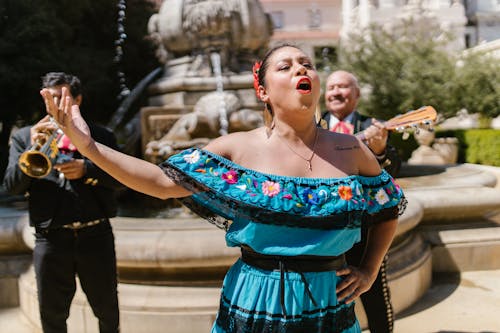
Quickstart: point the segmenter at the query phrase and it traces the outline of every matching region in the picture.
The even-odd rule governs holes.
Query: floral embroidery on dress
[[[316,205],[319,203],[318,199],[318,195],[309,188],[306,188],[302,193],[302,200],[306,203],[312,205]]]
[[[275,182],[269,181],[264,181],[262,184],[262,192],[266,195],[270,197],[273,197],[279,193],[280,193],[280,184]]]
[[[222,179],[226,181],[226,183],[230,184],[234,184],[238,182],[238,175],[235,170],[231,170],[227,172],[222,174]]]
[[[200,157],[200,153],[198,150],[194,150],[192,153],[184,155],[184,159],[187,163],[192,164],[193,164],[199,161]]]
[[[389,197],[384,189],[379,189],[376,194],[375,197],[375,198],[380,205],[383,205],[389,201]]]
[[[339,186],[338,189],[338,191],[340,198],[347,201],[352,199],[353,195],[352,196],[352,191],[351,187],[347,186]]]
[[[261,208],[280,213],[295,214],[299,216],[321,216],[343,212],[365,212],[371,215],[383,210],[397,206],[403,195],[401,190],[389,175],[384,171],[378,176],[364,176],[354,175],[336,178],[306,178],[288,177],[262,173],[242,167],[225,158],[204,150],[193,148],[171,157],[165,164],[175,166],[179,171],[188,177],[192,177],[194,182],[202,185],[202,191],[208,190],[218,194],[222,200],[234,201]]]

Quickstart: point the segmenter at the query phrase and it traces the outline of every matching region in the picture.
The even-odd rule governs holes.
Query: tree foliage
[[[459,106],[465,108],[471,113],[480,113],[483,117],[493,118],[500,115],[500,61],[492,56],[478,53],[470,53],[461,57],[458,63],[455,82],[454,82],[452,94]]]
[[[126,84],[131,88],[143,77],[158,65],[154,55],[152,44],[146,39],[148,18],[155,12],[152,3],[145,0],[127,0],[125,31],[127,35],[124,47],[122,61],[119,65],[115,61],[115,41],[118,37],[117,26],[118,13],[117,0],[81,0],[77,1],[65,0],[0,0],[0,107],[2,127],[0,145],[5,148],[11,125],[16,121],[29,124],[38,120],[45,113],[39,93],[41,78],[48,71],[63,71],[72,73],[80,77],[84,88],[82,111],[89,120],[106,123],[119,104],[118,96],[120,88],[117,72],[120,68],[125,74]]]
[[[447,47],[452,40],[442,32],[436,22],[427,20],[423,22],[407,21],[398,26],[393,26],[391,30],[375,24],[359,34],[350,36],[350,42],[340,50],[340,60],[339,67],[355,73],[364,89],[360,109],[368,114],[387,119],[397,114],[426,105],[432,105],[444,118],[454,116],[460,109],[465,108],[471,113],[478,112],[488,116],[495,116],[500,114],[499,102],[500,96],[498,77],[499,63],[481,55],[462,57],[455,51],[451,51]]]
[[[119,84],[116,73],[117,65],[113,60],[115,56],[115,41],[117,37],[117,0],[92,1],[88,0],[73,1],[67,0],[0,0],[0,86],[2,93],[0,101],[2,108],[2,120],[20,118],[28,122],[38,119],[43,112],[38,91],[40,87],[40,76],[49,71],[66,71],[81,77],[84,89],[84,109],[90,120],[106,121],[116,108],[119,102],[116,98],[119,92]],[[152,3],[142,0],[127,1],[127,18],[125,24],[127,36],[122,67],[128,79],[127,85],[133,85],[137,82],[157,65],[151,45],[145,38],[147,34],[147,21],[153,12]]]

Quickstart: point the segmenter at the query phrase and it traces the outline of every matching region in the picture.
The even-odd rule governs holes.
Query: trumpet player
[[[21,155],[41,142],[47,141],[58,128],[48,115],[34,125],[22,128],[12,136],[9,151],[9,162],[5,173],[4,186],[12,194],[28,194],[30,225],[34,227],[35,243],[33,258],[36,277],[41,324],[44,333],[67,332],[67,321],[71,304],[76,288],[76,275],[99,324],[100,333],[119,332],[119,314],[117,294],[117,276],[114,237],[109,219],[115,216],[117,208],[115,194],[122,185],[79,153],[67,138],[61,133],[53,145],[57,144],[57,154],[66,158],[57,158],[46,176],[40,177],[31,176],[22,171],[18,163]],[[75,104],[80,106],[82,102],[82,90],[79,77],[61,72],[50,72],[42,77],[42,88],[47,88],[53,96],[55,103],[59,105],[63,86],[69,90]],[[115,136],[104,127],[93,125],[91,130],[96,139],[107,145],[117,148]]]

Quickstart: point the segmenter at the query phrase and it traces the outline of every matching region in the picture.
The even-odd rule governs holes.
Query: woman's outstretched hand
[[[89,128],[87,124],[81,115],[79,107],[77,104],[73,103],[73,99],[67,88],[63,86],[62,91],[62,95],[58,106],[56,105],[56,101],[48,89],[42,89],[40,93],[44,100],[47,113],[52,116],[62,131],[69,137],[71,141],[84,156],[93,145],[94,142],[91,136]]]

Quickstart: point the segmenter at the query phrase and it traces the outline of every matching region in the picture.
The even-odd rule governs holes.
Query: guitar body
[[[385,122],[384,123],[384,127],[388,130],[393,131],[404,132],[413,129],[419,130],[417,129],[422,126],[431,127],[433,124],[437,117],[437,113],[435,109],[431,106],[424,106],[416,110],[409,111],[404,114],[394,117]],[[365,135],[363,131],[354,135],[362,140],[366,140]]]

